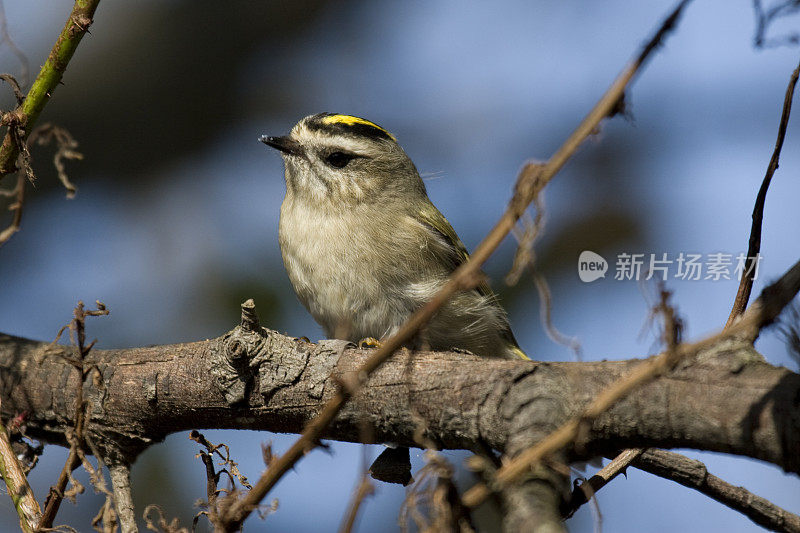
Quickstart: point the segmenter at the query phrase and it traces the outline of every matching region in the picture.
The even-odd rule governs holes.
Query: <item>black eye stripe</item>
[[[324,158],[326,163],[335,168],[344,168],[351,160],[355,158],[354,155],[345,153],[340,151],[336,151],[329,154]]]

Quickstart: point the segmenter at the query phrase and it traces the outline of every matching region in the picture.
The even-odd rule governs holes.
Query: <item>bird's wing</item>
[[[416,213],[416,219],[438,240],[444,245],[441,249],[446,263],[452,272],[469,259],[469,255],[464,245],[450,224],[434,205],[430,203]],[[530,358],[520,348],[509,326],[507,326],[501,333],[507,343],[509,351],[517,358],[528,360]],[[498,299],[486,281],[482,281],[476,288],[479,294],[491,298],[496,306],[500,306]]]
[[[469,259],[469,255],[464,245],[450,224],[437,208],[433,204],[429,204],[417,213],[418,217],[417,219],[432,235],[444,245],[440,249],[444,259],[451,272],[455,271],[458,267]],[[482,281],[476,288],[481,295],[486,296],[494,296],[486,281]]]

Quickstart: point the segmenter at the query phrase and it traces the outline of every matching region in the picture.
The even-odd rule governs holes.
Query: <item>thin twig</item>
[[[77,151],[78,143],[65,128],[48,123],[35,129],[28,137],[25,146],[22,168],[18,173],[17,183],[13,190],[0,190],[0,196],[16,196],[14,202],[7,208],[14,212],[11,223],[0,234],[0,245],[6,243],[20,228],[25,203],[26,185],[28,181],[33,183],[35,176],[31,165],[29,145],[36,143],[40,145],[48,145],[51,141],[55,141],[56,149],[53,160],[59,179],[66,190],[68,199],[73,198],[77,190],[76,186],[70,181],[65,168],[64,159],[77,160],[83,159],[83,155]],[[16,127],[12,125],[8,127]]]
[[[49,55],[27,94],[23,103],[14,112],[19,118],[26,134],[31,132],[40,114],[61,80],[68,64],[83,36],[87,33],[98,4],[100,0],[76,0],[73,9]],[[0,178],[17,170],[16,163],[17,157],[26,139],[18,139],[10,127],[0,147]]]
[[[512,233],[518,242],[518,246],[515,255],[511,268],[505,278],[506,285],[513,286],[517,284],[527,266],[535,263],[535,258],[534,245],[545,229],[546,215],[544,195],[542,194],[533,199],[535,214],[532,221],[528,212],[521,220],[520,227],[515,227]]]
[[[150,504],[144,510],[143,515],[147,529],[153,531],[165,533],[189,533],[188,529],[179,525],[179,520],[175,518],[168,522],[162,509],[158,505]],[[154,510],[156,514],[155,521],[151,515]]]
[[[246,477],[240,471],[237,463],[231,458],[230,449],[226,443],[213,444],[202,434],[196,430],[192,430],[188,438],[203,446],[206,450],[200,450],[196,457],[201,459],[204,465],[206,473],[206,502],[200,504],[201,511],[193,517],[193,530],[201,516],[205,516],[216,530],[225,529],[219,517],[238,496],[237,480],[246,489],[252,488]],[[268,467],[273,458],[270,447],[264,447],[263,454],[265,463]],[[223,474],[227,475],[229,484],[227,489],[219,489],[219,482]],[[263,507],[260,511],[265,515],[274,510],[275,504],[271,507]],[[217,470],[213,460],[215,454],[220,458],[219,464],[221,468]],[[222,499],[218,498],[221,493],[227,493],[227,497]]]
[[[61,328],[51,345],[57,342],[65,330],[69,329],[70,337],[76,353],[75,358],[61,357],[69,364],[81,373],[77,383],[74,410],[75,414],[73,430],[66,435],[70,445],[69,454],[55,486],[52,486],[45,503],[45,509],[36,529],[43,530],[51,527],[64,497],[67,484],[72,479],[71,474],[82,462],[82,453],[81,449],[87,445],[84,431],[88,405],[85,401],[83,387],[84,381],[91,372],[96,370],[94,365],[86,366],[84,360],[94,345],[95,340],[86,345],[85,328],[85,318],[91,316],[104,316],[110,312],[102,302],[96,301],[97,308],[93,310],[86,310],[82,301],[79,301],[73,312],[74,317],[69,324]]]
[[[581,484],[574,488],[571,496],[562,510],[562,513],[565,518],[571,517],[577,509],[589,500],[589,498],[615,478],[620,474],[625,472],[625,470],[635,458],[641,455],[645,449],[626,449],[614,458],[611,462],[596,473],[590,478],[585,480]]]
[[[527,212],[522,223],[524,230],[516,228],[513,233],[518,242],[518,246],[512,266],[505,279],[507,285],[513,286],[518,282],[527,266],[533,280],[539,297],[540,307],[539,311],[540,321],[545,332],[552,341],[565,347],[572,351],[576,361],[583,361],[582,348],[579,340],[575,337],[570,337],[565,335],[555,327],[552,318],[552,298],[548,283],[543,274],[535,267],[536,259],[534,246],[538,238],[544,231],[546,216],[546,210],[543,195],[539,195],[533,199],[535,216],[532,222]]]
[[[6,196],[7,194],[16,196],[15,201],[7,208],[14,212],[11,223],[0,233],[0,245],[4,244],[20,229],[22,216],[25,203],[25,196],[27,181],[26,176],[23,172],[19,172],[16,185],[11,191],[1,191],[0,195]]]
[[[339,390],[328,402],[317,417],[308,424],[300,437],[262,476],[250,492],[231,506],[223,518],[229,529],[236,529],[288,470],[308,452],[315,447],[318,440],[355,391],[399,348],[413,337],[456,292],[473,287],[480,281],[479,271],[481,267],[509,233],[532,201],[604,119],[614,114],[627,86],[652,52],[675,25],[684,7],[691,0],[682,0],[661,25],[654,37],[650,39],[639,54],[621,73],[602,97],[564,143],[544,165],[526,164],[518,176],[514,194],[505,213],[466,262],[451,275],[448,281],[428,303],[410,317],[393,336],[383,340],[381,345],[364,364],[356,377]]]
[[[574,442],[583,428],[632,392],[671,369],[678,363],[730,337],[739,336],[753,339],[763,327],[772,323],[800,289],[800,260],[777,281],[764,289],[759,298],[736,323],[716,334],[694,343],[683,343],[672,349],[668,349],[658,356],[644,361],[627,374],[603,390],[585,409],[582,414],[571,419],[533,446],[523,451],[497,471],[496,482],[502,486],[516,481],[544,458]],[[477,506],[489,496],[491,491],[486,484],[478,484],[469,489],[464,496],[464,504],[470,507]]]
[[[84,435],[84,440],[89,451],[95,458],[97,462],[97,467],[92,466],[91,462],[89,461],[83,448],[78,448],[79,457],[84,468],[88,472],[90,481],[96,493],[105,495],[105,499],[103,504],[100,509],[91,522],[95,530],[105,533],[116,533],[118,524],[118,516],[116,510],[116,502],[114,494],[106,485],[103,469],[105,465],[101,454],[88,435]],[[125,526],[133,529],[127,529],[123,528],[123,533],[131,533],[136,529],[135,520],[132,522],[126,522]],[[131,519],[134,515],[131,511]]]
[[[362,477],[351,502],[348,507],[348,511],[345,516],[339,529],[339,533],[351,533],[353,529],[357,516],[362,504],[366,498],[374,493],[374,487],[367,472]]]
[[[205,447],[207,451],[201,451],[195,456],[200,458],[204,465],[206,472],[206,511],[199,514],[194,517],[194,524],[203,513],[213,525],[217,522],[217,511],[218,485],[221,473],[216,472],[212,454],[213,445],[201,434],[194,429],[190,434],[189,438],[197,442]]]
[[[583,354],[581,344],[577,337],[570,337],[564,334],[553,325],[552,314],[552,298],[548,283],[543,274],[530,263],[529,269],[539,296],[540,306],[539,312],[542,325],[546,334],[552,341],[569,349],[573,354],[575,360],[579,362],[583,361]]]
[[[9,74],[4,73],[0,75],[0,79],[6,82],[11,88],[14,94],[17,101],[17,105],[20,106],[24,101],[25,97],[20,86],[15,77]]]
[[[71,472],[75,470],[80,464],[77,454],[76,448],[71,447],[69,453],[67,460],[59,475],[56,485],[51,487],[45,502],[45,509],[38,525],[36,529],[46,529],[51,527],[64,497],[64,492],[71,476]]]
[[[246,476],[241,473],[239,469],[238,463],[231,458],[230,448],[224,443],[214,445],[209,441],[198,430],[194,430],[189,434],[189,439],[194,441],[206,448],[207,452],[200,452],[207,454],[212,460],[215,453],[221,459],[220,465],[224,468],[221,472],[227,473],[234,488],[236,480],[244,487],[248,489],[252,488]],[[225,450],[224,454],[219,450]]]
[[[79,144],[72,136],[67,129],[50,123],[45,123],[34,130],[28,137],[28,144],[32,145],[34,142],[40,146],[46,146],[55,140],[56,152],[53,157],[53,164],[57,171],[59,180],[67,192],[67,199],[73,199],[78,189],[68,177],[63,159],[72,160],[82,160],[84,155],[76,150]]]
[[[771,530],[793,533],[800,533],[800,517],[787,511],[741,487],[734,486],[709,473],[704,464],[674,452],[656,449],[629,449],[622,452],[611,462],[593,476],[574,489],[571,497],[564,511],[564,515],[567,519],[582,505],[587,501],[584,487],[588,486],[592,493],[598,491],[626,469],[630,465],[660,477],[674,481],[686,487],[694,489],[743,514],[758,524]]]
[[[758,268],[758,260],[760,252],[762,225],[766,195],[773,176],[779,165],[779,160],[786,133],[791,111],[794,90],[800,74],[800,63],[793,72],[786,90],[776,144],[756,199],[752,217],[752,223],[745,265],[733,306],[727,321],[726,327],[730,326],[746,309]]]
[[[729,507],[740,512],[756,523],[771,530],[793,533],[800,533],[800,516],[791,513],[741,487],[735,486],[709,473],[706,467],[703,463],[669,451],[654,449],[649,449],[633,460],[632,466],[696,490]]]
[[[375,476],[370,469],[370,464],[368,458],[367,446],[361,445],[361,456],[360,475],[359,482],[354,491],[346,513],[339,528],[339,533],[350,533],[354,527],[357,516],[366,498],[374,494],[375,490],[370,478]],[[363,444],[375,442],[372,427],[369,423],[366,414],[359,420],[360,441]],[[405,452],[408,453],[407,447]]]

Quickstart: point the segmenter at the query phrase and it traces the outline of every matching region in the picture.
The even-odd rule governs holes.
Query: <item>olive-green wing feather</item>
[[[446,260],[451,272],[469,259],[469,255],[465,247],[450,224],[434,205],[430,203],[417,212],[417,220],[443,241],[445,245],[444,252]],[[508,342],[508,349],[517,357],[528,360],[528,356],[520,349],[511,329],[507,327],[502,333],[503,338]],[[487,283],[483,280],[476,288],[480,295],[492,298],[496,305],[500,306],[496,296]]]
[[[430,203],[418,211],[418,220],[445,243],[444,253],[444,259],[446,260],[451,272],[455,270],[469,259],[469,255],[464,245],[448,221],[434,205]],[[494,296],[486,281],[482,281],[476,288],[481,295],[486,296]]]

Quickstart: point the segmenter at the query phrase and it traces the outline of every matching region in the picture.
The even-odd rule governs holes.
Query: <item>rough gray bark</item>
[[[109,474],[112,485],[119,521],[120,529],[121,533],[136,533],[138,529],[136,521],[131,489],[130,476],[130,467],[126,464],[109,465]]]
[[[348,379],[364,360],[367,352],[331,340],[312,345],[265,329],[256,353],[243,348],[234,331],[221,338],[192,343],[119,350],[93,350],[88,357],[104,376],[102,385],[88,378],[83,389],[92,406],[87,428],[111,460],[126,461],[172,432],[199,428],[240,428],[299,433],[336,389],[338,379]],[[427,425],[426,437],[441,447],[475,449],[485,446],[512,453],[537,440],[575,414],[601,389],[639,363],[635,360],[579,363],[542,363],[483,359],[461,353],[401,352],[377,371],[340,414],[325,436],[334,440],[359,441],[364,420],[374,428],[375,439],[413,447],[419,414]],[[769,365],[749,345],[728,342],[633,393],[596,421],[587,433],[582,452],[589,455],[609,454],[626,447],[687,447],[745,455],[773,463],[791,472],[800,473],[800,375]],[[78,372],[62,360],[72,349],[0,334],[0,389],[4,417],[26,411],[29,435],[64,445],[64,431],[72,422]],[[222,355],[246,376],[239,381],[221,379],[220,362]]]
[[[544,465],[540,465],[531,474],[529,479],[524,480],[520,483],[508,487],[501,491],[504,506],[503,521],[503,530],[508,533],[555,533],[567,531],[560,510],[562,500],[569,495],[569,476],[558,473]]]

